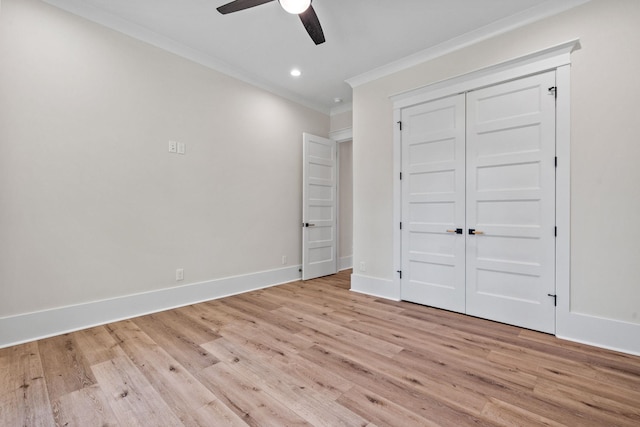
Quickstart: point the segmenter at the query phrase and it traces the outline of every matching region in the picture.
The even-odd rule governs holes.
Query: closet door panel
[[[455,230],[464,228],[465,218],[464,204],[465,180],[465,156],[464,139],[465,95],[457,95],[452,97],[431,102],[403,110],[402,115],[402,168],[403,172],[402,189],[402,278],[401,297],[405,300],[459,312],[465,312],[465,234],[457,234]]]
[[[467,194],[466,310],[467,314],[550,333],[555,333],[555,312],[554,303],[555,279],[555,92],[548,90],[555,86],[555,72],[550,72],[467,93],[466,157],[467,161]]]

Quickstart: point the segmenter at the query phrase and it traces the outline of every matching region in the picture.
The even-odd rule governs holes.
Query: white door
[[[337,150],[337,145],[335,141],[305,133],[303,137],[303,231],[302,278],[305,280],[337,273]]]
[[[550,333],[555,332],[555,178],[555,72],[549,72],[423,104],[402,110],[402,254],[401,299]]]
[[[555,90],[555,71],[467,93],[467,245],[466,306],[468,314],[550,333],[555,331],[555,293]]]
[[[402,234],[402,276],[401,299],[459,312],[465,311],[465,209],[465,97],[463,94],[409,108],[402,111]]]

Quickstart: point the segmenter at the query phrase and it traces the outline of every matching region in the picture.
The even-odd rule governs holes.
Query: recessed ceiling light
[[[302,73],[301,72],[299,69],[293,69],[290,71],[290,75],[294,77],[297,77],[301,76]]]
[[[343,99],[338,97],[337,97],[335,98],[334,99],[334,103],[339,104],[337,103],[342,103],[343,101]]]

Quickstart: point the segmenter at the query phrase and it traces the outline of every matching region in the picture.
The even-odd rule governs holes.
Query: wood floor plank
[[[487,346],[473,343],[470,339],[456,345],[455,341],[451,339],[451,334],[443,335],[441,329],[435,328],[429,329],[411,326],[402,319],[397,323],[381,320],[365,315],[361,315],[354,321],[344,325],[350,329],[376,337],[406,349],[415,349],[419,351],[423,349],[431,350],[435,347],[444,352],[453,353],[453,357],[460,355],[484,358],[489,354],[490,350]],[[338,312],[334,312],[325,317],[339,320]]]
[[[119,425],[128,426],[179,426],[184,425],[146,378],[127,357],[117,357],[107,361],[91,366],[101,388],[104,392],[108,402],[118,420]]]
[[[296,334],[292,334],[273,325],[263,324],[260,325],[250,322],[243,323],[235,322],[221,330],[221,335],[227,337],[231,334],[243,337],[258,345],[263,345],[268,348],[277,349],[283,352],[288,352],[296,353],[304,350],[313,345],[307,340],[302,338]]]
[[[119,424],[118,420],[101,388],[97,385],[93,385],[62,396],[57,401],[53,403],[53,411],[56,425],[63,426],[116,426]]]
[[[324,395],[328,399],[335,400],[354,385],[354,384],[338,372],[333,371],[317,364],[311,364],[299,354],[291,354],[277,355],[268,359],[270,364],[307,383],[310,388]]]
[[[38,342],[38,348],[45,375],[50,401],[55,401],[65,394],[70,393],[95,384],[95,379],[82,350],[78,346],[74,335],[70,334],[66,334],[51,338],[45,339]]]
[[[265,391],[255,385],[241,370],[237,370],[224,361],[202,371],[199,375],[199,379],[214,392],[223,403],[230,408],[247,424],[251,426],[304,426],[311,425],[283,404],[269,396]]]
[[[536,377],[554,383],[567,385],[583,391],[583,393],[590,395],[597,396],[613,400],[617,402],[640,408],[640,393],[621,384],[617,383],[606,383],[599,381],[595,381],[591,378],[570,372],[560,370],[559,367],[532,365],[527,363],[523,364],[520,358],[497,352],[490,355],[490,359],[499,363],[505,370],[512,369],[525,370],[531,372],[535,372]]]
[[[36,341],[0,350],[0,426],[45,426],[54,425],[54,421],[43,369]]]
[[[104,326],[100,326],[76,332],[73,335],[79,348],[82,350],[82,354],[90,366],[104,362],[125,355],[115,339]]]
[[[278,305],[278,307],[283,306],[296,307],[296,309],[316,314],[321,314],[330,309],[327,306],[319,305],[315,302],[302,299],[291,299],[291,293],[287,292],[275,292],[276,288],[271,288],[263,292],[259,297],[272,303]],[[257,298],[254,294],[251,298]]]
[[[208,326],[204,326],[185,315],[182,311],[175,310],[166,311],[136,318],[136,321],[142,319],[149,321],[146,323],[160,323],[166,330],[168,335],[177,335],[183,338],[185,341],[194,343],[198,345],[215,339],[220,336]]]
[[[551,399],[557,401],[562,402],[563,406],[575,408],[587,414],[590,421],[595,425],[615,425],[633,427],[640,425],[640,401],[635,402],[635,405],[630,405],[596,395],[592,394],[585,394],[581,390],[561,384],[551,382],[547,380],[541,380],[535,388],[534,393],[547,399]]]
[[[327,308],[334,308],[336,309],[345,308],[350,310],[359,306],[364,306],[373,310],[377,310],[385,312],[394,312],[398,313],[402,312],[406,309],[402,307],[396,307],[374,297],[353,292],[345,292],[344,288],[332,285],[332,278],[321,278],[314,282],[313,287],[305,284],[309,282],[294,282],[283,287],[282,290],[293,289],[293,293],[299,298],[304,300],[311,301],[315,300],[317,305],[321,305]]]
[[[361,347],[345,342],[338,340],[331,336],[318,331],[301,332],[300,335],[304,334],[315,345],[321,348],[329,348],[338,355],[373,369],[379,373],[388,375],[389,377],[393,378],[409,387],[416,387],[420,388],[424,385],[421,381],[429,381],[429,387],[434,390],[436,377],[420,377],[421,371],[416,369],[412,370],[407,369],[411,364],[404,360],[398,360],[398,357],[403,354],[406,350],[392,357],[386,357],[370,351],[365,347]],[[481,398],[475,402],[474,409],[478,410],[485,404],[486,400]],[[430,360],[421,357],[417,363],[422,367],[429,364]],[[434,365],[433,369],[438,372],[442,371],[442,364],[436,361]],[[451,386],[450,377],[446,377],[440,381],[446,386]],[[452,392],[454,399],[457,392],[464,393],[464,390],[457,390]],[[467,396],[462,393],[459,397],[461,400]],[[472,398],[476,395],[472,393],[468,395]]]
[[[637,376],[623,372],[604,369],[593,363],[579,362],[570,359],[557,357],[549,353],[533,351],[524,351],[516,347],[508,348],[504,348],[494,351],[489,355],[489,359],[493,361],[500,361],[504,364],[510,358],[514,364],[514,359],[519,360],[520,366],[528,366],[532,371],[542,369],[559,372],[568,375],[584,377],[598,383],[623,385],[623,387],[636,392],[640,392],[640,383]]]
[[[438,359],[437,356],[406,351],[393,359],[399,363],[410,367],[418,373],[418,378],[428,378],[429,384],[434,385],[433,389],[443,395],[451,397],[458,396],[458,403],[465,407],[476,408],[478,417],[483,415],[484,409],[482,402],[488,403],[493,398],[511,402],[518,402],[518,406],[525,412],[540,415],[552,414],[561,415],[562,419],[571,425],[585,416],[585,413],[572,408],[564,408],[555,401],[535,395],[531,383],[537,384],[537,378],[529,378],[523,382],[517,377],[513,379],[506,374],[501,376],[494,376],[493,372],[481,366],[475,369],[466,367],[463,363],[459,364],[457,359],[451,361],[445,357],[444,362]],[[469,401],[471,396],[481,401],[477,402]],[[454,391],[449,390],[448,387],[452,387]],[[429,363],[432,359],[436,363]]]
[[[228,407],[221,404],[213,393],[202,384],[165,350],[159,346],[132,321],[125,321],[110,325],[108,329],[117,338],[120,345],[131,360],[171,409],[185,425],[200,425],[205,426],[211,423],[220,422],[226,423],[237,418]]]
[[[360,386],[390,400],[394,400],[399,393],[403,396],[402,403],[404,407],[414,412],[422,418],[443,420],[443,424],[456,425],[489,425],[473,414],[473,409],[464,410],[452,407],[449,403],[439,399],[430,394],[426,394],[417,390],[414,386],[402,383],[400,379],[391,377],[381,373],[360,362],[356,362],[348,358],[318,346],[314,346],[300,355],[312,362],[338,372],[342,372],[347,379]]]
[[[538,426],[561,427],[571,427],[548,418],[542,415],[535,414],[522,408],[505,402],[498,399],[492,398],[483,410],[482,415],[497,426],[507,427],[520,426]]]
[[[166,316],[143,316],[132,321],[145,332],[155,343],[161,347],[185,368],[191,373],[195,373],[203,369],[218,363],[217,359],[201,349],[200,344],[217,338],[220,336],[212,332],[206,335],[209,339],[195,337],[196,341],[194,341],[194,334],[188,334],[190,330],[188,326],[181,328],[165,323]]]
[[[359,386],[354,386],[339,398],[338,402],[355,412],[360,414],[364,417],[368,418],[379,425],[390,426],[402,426],[409,427],[413,426],[428,427],[436,427],[444,425],[422,417],[410,411],[395,403]]]
[[[271,358],[277,356],[286,357],[285,349],[282,344],[266,337],[255,334],[248,325],[240,324],[236,322],[228,327],[221,330],[222,337],[232,342],[244,345],[252,349],[255,353],[256,357],[261,358]]]
[[[100,425],[127,426],[265,426],[296,425],[381,427],[386,426],[640,426],[640,357],[560,340],[552,336],[406,302],[389,301],[349,291],[349,270],[332,276],[286,284],[98,327],[0,350],[0,426]]]
[[[227,324],[234,319],[213,309],[206,302],[203,303],[182,307],[175,309],[190,320],[199,324],[203,327],[208,328],[213,332],[217,333],[219,329]]]
[[[327,399],[324,393],[315,391],[313,386],[306,380],[289,374],[287,370],[281,369],[266,361],[258,361],[253,358],[251,353],[228,341],[222,339],[203,345],[206,349],[236,370],[241,370],[249,381],[280,402],[285,404],[294,412],[302,418],[314,425],[341,426],[363,426],[369,423],[365,419],[332,400]]]
[[[388,311],[371,307],[361,304],[357,304],[350,308],[340,308],[335,312],[348,314],[352,316],[356,316],[359,321],[364,323],[368,322],[385,325],[390,327],[401,328],[404,326],[422,331],[426,331],[431,329],[435,329],[438,326],[404,315],[403,311]]]
[[[338,340],[351,343],[358,346],[367,348],[375,352],[385,356],[392,356],[400,352],[403,348],[397,345],[351,329],[347,327],[333,323],[317,316],[293,310],[288,307],[282,307],[275,311],[280,314],[297,321],[308,328],[317,330],[332,336]]]
[[[561,340],[552,335],[539,333],[532,330],[522,329],[518,335],[521,346],[532,341],[540,345],[534,348],[546,353],[552,353],[560,357],[566,357],[572,360],[596,364],[610,369],[628,373],[635,377],[640,376],[640,366],[636,363],[637,357],[632,355],[616,352],[611,350],[584,345],[580,343]]]
[[[462,341],[456,336],[446,336],[436,329],[420,334],[415,330],[409,328],[398,339],[396,334],[391,332],[390,340],[401,342],[405,349],[400,356],[393,358],[399,361],[400,357],[418,360],[432,360],[443,369],[454,370],[448,375],[453,375],[457,378],[466,378],[471,373],[477,372],[498,380],[495,384],[502,384],[508,388],[516,387],[530,393],[535,386],[538,376],[530,372],[523,371],[516,365],[509,367],[492,362],[488,358],[494,348],[501,348],[502,344],[493,346],[489,343],[480,343],[475,341],[473,336],[464,337]],[[379,330],[381,326],[377,326],[375,332]],[[419,366],[428,367],[428,363]],[[449,363],[452,359],[456,363]]]
[[[252,304],[245,300],[241,300],[237,298],[226,299],[220,308],[224,312],[235,315],[243,320],[251,322],[257,325],[264,323],[273,325],[294,334],[303,328],[297,323],[272,312],[262,309],[257,306]]]

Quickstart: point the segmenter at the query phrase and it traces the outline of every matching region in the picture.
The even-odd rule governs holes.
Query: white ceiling
[[[348,107],[351,100],[351,83],[364,81],[369,77],[384,75],[387,70],[396,70],[479,39],[491,36],[579,5],[589,0],[315,0],[313,4],[324,30],[326,43],[316,46],[310,39],[297,16],[286,13],[276,1],[228,15],[220,15],[215,9],[229,0],[44,0],[51,4],[269,90],[323,112],[338,111],[342,108],[333,100],[340,97]],[[293,78],[288,73],[295,66],[303,72],[301,77]]]

